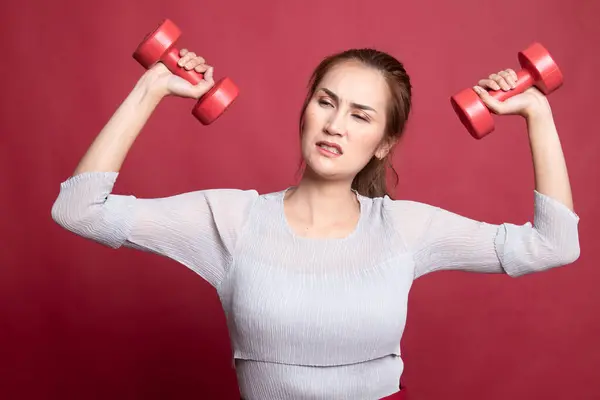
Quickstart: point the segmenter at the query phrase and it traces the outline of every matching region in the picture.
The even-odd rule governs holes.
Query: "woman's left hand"
[[[527,118],[541,111],[549,111],[550,107],[545,95],[533,86],[525,90],[524,92],[511,97],[503,101],[500,101],[492,97],[487,90],[500,90],[509,91],[515,88],[515,83],[517,79],[517,75],[515,71],[511,69],[508,69],[492,74],[487,79],[482,79],[473,88],[490,110],[494,113],[500,115],[519,115]]]

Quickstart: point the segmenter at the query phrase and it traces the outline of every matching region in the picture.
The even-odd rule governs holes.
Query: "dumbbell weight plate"
[[[153,65],[160,60],[164,53],[178,40],[181,35],[180,29],[169,19],[165,19],[152,31],[143,39],[134,53],[133,56],[144,68],[148,69]]]

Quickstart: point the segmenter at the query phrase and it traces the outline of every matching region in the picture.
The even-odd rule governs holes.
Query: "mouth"
[[[341,146],[337,144],[325,141],[320,141],[316,143],[316,146],[323,151],[336,156],[341,156],[343,153]]]

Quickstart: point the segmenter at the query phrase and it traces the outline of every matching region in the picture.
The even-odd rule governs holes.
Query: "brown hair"
[[[389,88],[391,100],[387,112],[387,122],[385,130],[384,140],[395,141],[400,139],[404,131],[411,107],[411,100],[412,88],[409,77],[402,63],[392,56],[382,51],[368,48],[364,49],[352,49],[331,55],[322,60],[312,74],[308,85],[309,89],[300,113],[300,131],[302,131],[304,113],[320,82],[331,69],[342,62],[351,61],[356,61],[380,71],[385,78]],[[394,176],[394,185],[398,184],[398,175],[391,163],[391,150],[382,160],[374,156],[361,171],[357,174],[352,183],[352,188],[362,195],[369,197],[381,197],[385,195],[390,195],[387,186],[387,175],[388,169]]]

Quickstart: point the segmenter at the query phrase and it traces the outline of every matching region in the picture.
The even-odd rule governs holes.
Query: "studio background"
[[[448,97],[491,73],[508,67],[518,69],[517,52],[537,40],[548,48],[565,74],[565,85],[549,97],[569,168],[576,210],[580,217],[581,257],[574,265],[520,278],[439,271],[416,281],[410,294],[407,327],[402,343],[405,371],[403,379],[410,400],[458,399],[469,400],[596,399],[600,354],[598,242],[600,169],[596,158],[600,150],[597,120],[600,29],[597,20],[600,8],[598,0],[554,1],[372,1],[219,1],[213,2],[140,0],[91,2],[25,0],[0,5],[2,95],[0,99],[0,164],[2,179],[0,247],[0,399],[239,399],[224,316],[215,292],[193,272],[171,260],[129,249],[115,251],[75,236],[52,222],[50,212],[61,182],[68,178],[92,141],[144,71],[130,56],[141,39],[164,18],[171,18],[184,32],[180,44],[205,57],[215,68],[216,79],[229,75],[242,91],[238,100],[213,126],[201,126],[191,115],[193,100],[168,98],[161,104],[134,145],[122,169],[114,192],[142,197],[160,197],[193,190],[230,187],[270,192],[294,184],[299,158],[298,115],[311,71],[325,55],[351,47],[375,47],[389,52],[404,62],[414,85],[414,107],[407,133],[394,158],[401,180],[395,197],[431,203],[475,219],[495,223],[533,220],[533,171],[525,124],[519,117],[496,118],[496,131],[480,142],[471,138],[453,113]]]

